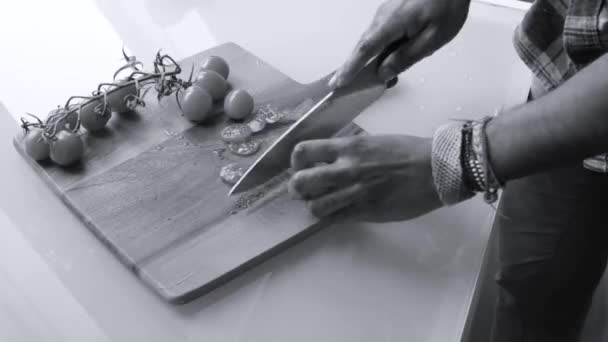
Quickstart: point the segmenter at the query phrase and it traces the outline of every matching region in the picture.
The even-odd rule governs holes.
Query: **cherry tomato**
[[[35,127],[33,127],[25,134],[24,139],[25,150],[28,155],[33,159],[37,161],[46,160],[49,156],[50,150],[48,142],[43,138],[43,129]]]
[[[198,123],[205,123],[214,117],[213,108],[213,100],[208,91],[198,86],[195,85],[187,88],[180,102],[183,114],[190,121]]]
[[[66,131],[61,131],[56,134],[55,139],[51,141],[50,148],[50,157],[52,161],[61,166],[68,166],[73,164],[80,160],[84,153],[84,144],[80,136],[77,134]]]
[[[251,137],[252,133],[251,129],[248,125],[240,124],[233,124],[235,125],[230,125],[226,127],[221,131],[220,135],[223,141],[229,143],[239,143],[243,142],[247,140]]]
[[[214,101],[218,101],[224,98],[228,90],[228,84],[224,78],[221,75],[214,71],[208,70],[202,70],[196,78],[195,85],[197,85],[204,89],[206,89],[212,97]]]
[[[216,72],[221,75],[225,80],[229,77],[230,69],[228,63],[222,58],[218,56],[209,56],[202,61],[201,70],[211,70]]]
[[[137,96],[137,89],[134,83],[124,86],[117,86],[113,89],[109,90],[107,96],[108,104],[113,112],[124,113],[132,111],[128,104],[128,101],[131,100]]]
[[[247,117],[252,112],[254,105],[254,101],[251,95],[247,91],[239,89],[231,91],[226,97],[224,103],[224,111],[227,116],[235,120],[241,120]]]
[[[102,100],[95,100],[88,103],[81,107],[80,112],[80,121],[82,126],[86,129],[91,132],[95,132],[100,130],[104,128],[111,117],[110,107],[106,105],[105,112],[103,112],[104,106]]]

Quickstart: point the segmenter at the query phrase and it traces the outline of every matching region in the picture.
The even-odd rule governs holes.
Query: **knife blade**
[[[355,79],[348,85],[331,91],[311,108],[308,112],[303,115],[264,152],[243,175],[230,191],[229,195],[246,191],[264,183],[289,168],[291,154],[295,146],[301,141],[319,139],[330,138],[348,124],[365,109],[383,94],[387,86],[377,75],[377,57],[368,63],[357,75]]]

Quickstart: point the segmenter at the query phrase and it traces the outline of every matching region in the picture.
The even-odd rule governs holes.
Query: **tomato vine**
[[[194,69],[193,65],[187,80],[178,77],[182,72],[181,66],[169,54],[162,54],[159,49],[152,64],[152,72],[145,72],[143,63],[134,56],[129,56],[123,48],[122,52],[125,63],[115,71],[112,82],[100,83],[97,88],[88,96],[75,95],[68,98],[65,104],[52,111],[44,121],[34,114],[25,113],[35,120],[31,122],[24,117],[21,118],[21,126],[26,133],[33,127],[42,129],[44,140],[53,141],[59,131],[66,130],[76,134],[81,126],[81,114],[82,108],[92,103],[99,102],[94,108],[94,113],[98,115],[104,115],[109,107],[109,97],[129,87],[134,87],[136,92],[127,94],[120,100],[128,110],[135,110],[138,106],[145,107],[144,98],[150,89],[154,88],[157,92],[157,101],[168,96],[175,95],[178,105],[181,109],[180,95],[183,90],[191,86]],[[118,78],[124,72],[129,72],[128,77]],[[69,125],[70,121],[74,125]]]

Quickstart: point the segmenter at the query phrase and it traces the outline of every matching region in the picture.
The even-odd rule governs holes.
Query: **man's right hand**
[[[392,44],[399,41],[400,43],[393,52],[388,55],[381,64],[378,71],[381,78],[387,82],[420,60],[430,55],[451,40],[459,31],[465,22],[468,12],[470,0],[389,0],[379,7],[371,26],[361,38],[355,50],[330,81],[330,86],[334,88],[343,86],[349,83],[370,59],[385,51]]]

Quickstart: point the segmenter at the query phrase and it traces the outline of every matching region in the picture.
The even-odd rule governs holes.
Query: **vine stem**
[[[100,115],[103,115],[107,109],[107,97],[113,93],[127,87],[135,85],[137,92],[136,98],[137,105],[146,105],[141,99],[141,89],[151,84],[157,84],[159,89],[159,101],[162,96],[167,96],[174,92],[179,96],[180,91],[192,84],[192,78],[194,69],[193,65],[188,81],[180,79],[176,76],[182,72],[180,65],[169,55],[161,55],[159,49],[153,63],[154,69],[154,73],[148,73],[139,69],[144,65],[133,56],[127,56],[123,48],[123,55],[127,63],[117,70],[114,75],[114,79],[122,71],[130,68],[134,70],[124,81],[98,84],[97,90],[93,91],[92,96],[70,96],[62,109],[59,105],[55,113],[51,114],[43,123],[39,118],[34,116],[39,123],[32,123],[22,118],[22,126],[26,132],[29,127],[38,127],[44,130],[43,135],[45,139],[53,139],[57,131],[57,125],[65,120],[67,123],[67,117],[77,112],[77,121],[73,131],[77,132],[80,127],[80,112],[83,107],[94,102],[103,99],[103,108]],[[75,100],[82,100],[76,104],[71,103]],[[147,88],[143,96],[145,96],[150,88]],[[181,106],[178,98],[178,106]]]
[[[173,71],[166,71],[151,73],[147,73],[139,70],[135,71],[128,77],[129,81],[125,82],[119,82],[103,83],[99,84],[97,91],[98,95],[88,96],[71,96],[67,101],[64,107],[67,108],[72,100],[77,99],[82,99],[87,100],[80,104],[83,106],[100,99],[104,97],[103,93],[106,93],[105,97],[116,91],[134,84],[147,85],[146,81],[152,81],[159,78],[163,78],[169,76],[177,76],[182,72],[181,68],[172,57],[166,55],[161,58],[166,58],[170,60],[175,68]],[[105,86],[113,88],[105,92],[100,91]],[[136,75],[143,75],[139,78],[135,78]],[[182,84],[178,80],[173,82]],[[167,65],[160,64],[164,67]]]

